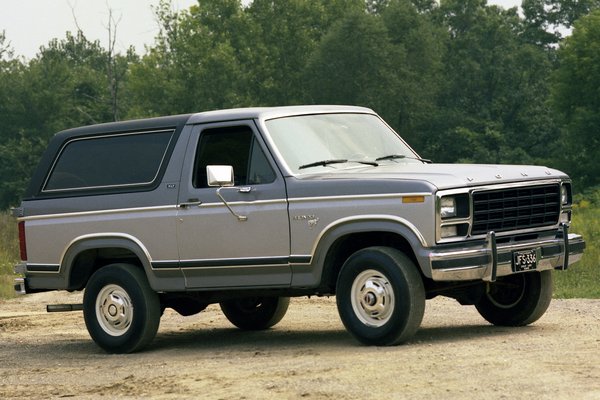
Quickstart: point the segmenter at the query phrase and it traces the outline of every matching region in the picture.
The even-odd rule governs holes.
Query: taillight
[[[20,257],[22,261],[26,261],[27,259],[26,237],[25,232],[25,222],[21,220],[18,224],[19,241],[20,249]]]

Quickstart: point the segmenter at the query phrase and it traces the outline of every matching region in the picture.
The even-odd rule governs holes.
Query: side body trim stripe
[[[245,267],[268,266],[272,266],[294,264],[310,264],[312,256],[303,256],[295,255],[290,257],[277,257],[255,258],[221,259],[189,260],[182,260],[181,262],[173,261],[153,261],[152,264],[153,269],[196,269],[220,268],[227,267]]]

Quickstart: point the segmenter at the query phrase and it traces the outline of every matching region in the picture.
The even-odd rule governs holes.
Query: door
[[[186,155],[179,195],[178,220],[178,242],[180,263],[188,288],[278,287],[289,286],[291,279],[289,229],[285,183],[264,145],[252,121],[236,121],[235,125],[215,124],[198,126],[194,129]],[[216,187],[208,187],[206,169],[207,165],[228,165],[233,167],[235,180],[234,186],[221,188],[220,193],[223,200],[218,197]]]

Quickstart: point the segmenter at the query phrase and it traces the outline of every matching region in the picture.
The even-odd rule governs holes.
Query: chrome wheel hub
[[[380,272],[375,270],[365,270],[356,277],[351,288],[351,302],[354,313],[361,322],[368,326],[379,327],[385,324],[390,318],[395,306],[395,299],[392,286],[386,276]]]
[[[96,317],[101,328],[108,334],[112,336],[121,336],[127,332],[131,324],[133,316],[133,307],[131,299],[127,292],[118,285],[111,284],[104,287],[99,293],[96,299]]]

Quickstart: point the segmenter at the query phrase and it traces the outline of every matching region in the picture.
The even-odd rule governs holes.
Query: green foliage
[[[5,31],[1,31],[0,34],[0,60],[12,58],[13,54],[13,50],[11,49],[10,44],[7,39],[6,36]]]
[[[577,182],[585,186],[596,185],[600,183],[600,166],[597,161],[597,157],[600,151],[600,138],[598,134],[600,125],[600,9],[583,18],[576,23],[573,34],[562,43],[558,53],[560,64],[554,73],[554,83],[552,97],[554,108],[561,117],[563,124],[563,144],[565,151],[563,159],[565,169],[573,175]]]
[[[600,7],[600,0],[579,0],[575,1],[569,0],[522,0],[522,9],[524,17],[525,28],[523,35],[525,39],[534,44],[551,48],[560,42],[563,37],[563,33],[567,28],[571,28],[575,21],[588,14],[595,9]]]
[[[374,107],[384,115],[393,115],[399,111],[399,102],[400,98],[398,72],[405,63],[406,55],[402,48],[392,44],[383,21],[378,17],[364,13],[355,13],[348,16],[334,25],[321,42],[319,48],[315,51],[307,69],[311,102],[330,104],[351,104]]]
[[[574,196],[573,222],[570,230],[582,235],[587,243],[582,260],[570,267],[568,271],[555,273],[555,297],[564,298],[600,298],[600,187],[594,187]]]
[[[63,40],[54,39],[41,49],[38,55],[27,63],[21,60],[0,60],[0,209],[17,205],[47,141],[54,133],[72,127],[109,121],[117,119],[126,103],[120,104],[118,94],[123,90],[125,75],[131,63],[137,60],[131,52],[123,56],[111,56],[96,42],[89,42],[81,32],[74,36],[68,32]],[[3,41],[0,37],[0,50]]]
[[[129,112],[129,116],[165,115],[219,108],[225,108],[247,103],[244,89],[245,75],[244,66],[248,65],[247,58],[244,63],[239,62],[239,58],[244,59],[248,42],[244,33],[249,30],[239,0],[224,0],[216,2],[200,1],[188,11],[173,13],[168,2],[161,2],[157,11],[158,17],[162,25],[157,44],[140,62],[132,67],[128,90],[137,101]]]
[[[0,181],[0,205],[4,207],[18,205],[39,158],[45,147],[46,142],[42,138],[36,137],[28,138],[22,135],[16,139],[10,139],[4,144],[0,144],[0,175],[2,178]]]
[[[437,105],[432,114],[420,127],[416,142],[417,147],[425,157],[438,161],[453,162],[457,161],[487,163],[547,163],[558,155],[557,130],[550,108],[545,104],[548,96],[548,76],[552,68],[551,54],[542,47],[529,44],[523,37],[523,23],[514,9],[508,10],[487,6],[485,1],[464,1],[448,0],[442,2],[434,17],[448,27],[449,33],[442,62],[443,66],[442,77],[438,86]]]
[[[586,241],[586,248],[583,257],[581,261],[571,266],[567,271],[555,273],[555,297],[564,298],[600,298],[600,206],[591,206],[583,200],[574,211],[573,223],[571,229],[572,231],[582,235]],[[596,191],[595,195],[596,199],[600,199],[600,192]]]

